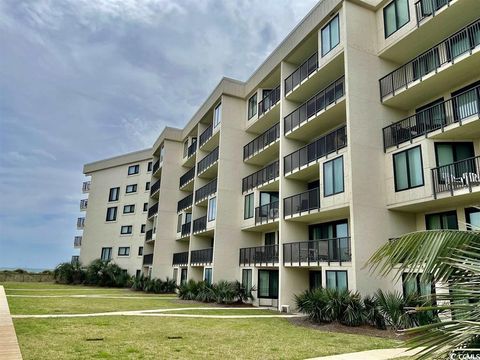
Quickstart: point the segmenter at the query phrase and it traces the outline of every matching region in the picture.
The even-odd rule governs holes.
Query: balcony
[[[292,91],[298,86],[313,73],[318,69],[318,53],[316,52],[312,55],[303,63],[289,76],[285,80],[285,94],[287,95]]]
[[[195,191],[195,204],[198,204],[202,202],[208,198],[208,196],[214,194],[217,190],[217,179],[214,179],[202,187]]]
[[[145,235],[145,239],[146,243],[148,241],[152,241],[153,239],[153,229],[149,229],[151,230],[146,231]]]
[[[151,266],[153,262],[153,254],[148,254],[143,256],[143,266]]]
[[[160,168],[160,160],[157,160],[154,164],[152,170],[152,174],[155,175]]]
[[[453,0],[420,0],[415,3],[415,9],[417,21],[417,26],[420,26],[421,23],[428,18],[435,16],[438,11],[450,5]]]
[[[319,266],[323,263],[330,265],[331,262],[342,264],[344,262],[350,262],[351,258],[350,237],[345,237],[341,238],[338,238],[315,240],[287,243],[283,245],[283,260],[284,266]]]
[[[284,132],[286,137],[302,140],[310,138],[316,134],[321,133],[334,126],[345,122],[345,106],[344,102],[345,88],[344,76],[342,76],[312,97],[284,118]],[[340,102],[344,105],[340,107],[334,106]]]
[[[187,185],[191,183],[195,176],[195,167],[193,167],[180,177],[179,183],[179,187],[180,189],[184,189]],[[193,187],[188,190],[192,190]]]
[[[83,181],[82,188],[82,192],[84,193],[88,193],[90,190],[91,185],[91,181],[85,181],[84,183]]]
[[[78,264],[79,262],[79,256],[77,255],[73,256],[71,258],[71,264]]]
[[[177,213],[192,207],[193,201],[193,194],[191,194],[182,199],[177,203]]]
[[[278,245],[269,245],[265,246],[243,248],[240,248],[239,265],[242,266],[278,266],[279,258],[279,249]]]
[[[274,183],[278,180],[279,174],[279,162],[278,160],[273,163],[246,177],[242,179],[242,192],[244,193],[258,187],[264,189],[265,189],[266,185],[275,185]],[[276,187],[276,190],[278,190],[278,186],[270,186],[272,187]]]
[[[182,252],[178,253],[174,253],[173,255],[172,266],[188,266],[188,252]]]
[[[273,126],[244,146],[243,151],[243,159],[249,163],[260,164],[264,163],[267,159],[272,157],[276,153],[278,153],[278,145],[274,146],[273,145],[278,143],[280,136],[280,123],[278,122]]]
[[[158,191],[159,193],[160,187],[160,179],[156,181],[150,188],[150,196],[152,196],[153,197]]]
[[[284,218],[298,216],[309,214],[313,212],[317,213],[320,209],[320,193],[319,188],[315,188],[310,190],[288,197],[284,199]]]
[[[81,247],[82,241],[82,236],[75,236],[74,239],[74,248],[76,248]]]
[[[88,203],[88,199],[83,199],[81,200],[80,201],[80,211],[86,211],[87,209]]]
[[[451,196],[454,196],[456,191],[463,190],[467,190],[471,193],[474,187],[480,190],[480,163],[480,156],[474,157],[452,163],[447,165],[441,166],[431,169],[432,173],[433,192],[435,200],[439,194],[446,193],[450,193]]]
[[[284,157],[284,173],[285,175],[296,172],[300,170],[303,170],[312,165],[318,163],[318,160],[332,153],[338,153],[339,150],[347,146],[347,140],[346,125],[327,134],[305,146],[294,152]]]
[[[411,143],[413,139],[440,130],[442,133],[448,125],[456,124],[461,125],[464,121],[474,117],[478,120],[480,113],[480,86],[476,87],[426,109],[386,127],[383,130],[384,152],[388,147],[397,146],[402,143],[407,142]]]
[[[209,265],[212,263],[213,255],[213,248],[207,248],[209,249],[195,250],[191,251],[191,255],[190,264],[192,266],[198,266]]]
[[[467,81],[472,78],[472,71],[477,68],[478,56],[472,55],[477,53],[480,43],[480,20],[477,20],[444,40],[435,46],[431,48],[385,76],[379,80],[381,102],[401,108],[407,108],[413,103],[419,103],[432,97],[436,94],[452,87]]]
[[[280,98],[280,85],[274,89],[269,92],[258,104],[258,115],[259,119],[262,116],[272,108],[279,102]]]
[[[197,167],[197,176],[201,177],[203,174],[203,177],[207,177],[208,175],[213,176],[211,175],[216,176],[216,166],[214,169],[214,164],[216,164],[218,160],[219,156],[219,147],[217,147],[201,160],[198,162]],[[208,174],[207,172],[208,169]]]
[[[187,158],[189,158],[193,156],[196,153],[197,149],[197,142],[195,141],[188,147],[187,152]]]
[[[273,222],[277,220],[278,220],[279,214],[279,202],[275,201],[255,208],[255,225],[261,225]]]
[[[201,233],[206,231],[207,227],[207,216],[203,216],[193,221],[193,234],[196,234]]]
[[[83,230],[85,225],[85,217],[80,217],[78,218],[77,219],[77,229],[79,230]]]
[[[149,219],[158,214],[158,205],[159,203],[157,202],[148,209],[148,211],[147,218]]]
[[[189,236],[190,236],[191,228],[192,223],[191,222],[187,222],[187,223],[182,224],[181,229],[181,238],[185,238]]]

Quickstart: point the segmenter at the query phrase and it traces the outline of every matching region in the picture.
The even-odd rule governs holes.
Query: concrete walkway
[[[406,348],[395,348],[391,349],[381,349],[365,351],[353,353],[349,353],[329,356],[313,358],[306,360],[386,360],[409,356],[413,356],[420,351],[419,349],[415,350],[409,350]]]
[[[5,293],[3,286],[0,285],[0,359],[5,360],[21,360],[22,358],[15,331],[9,309]]]

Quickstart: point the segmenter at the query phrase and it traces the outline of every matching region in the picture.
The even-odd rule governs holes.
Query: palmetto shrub
[[[255,289],[246,289],[237,281],[231,282],[223,280],[218,282],[219,283],[209,285],[203,281],[196,282],[193,280],[189,280],[188,282],[183,284],[178,287],[178,295],[181,300],[195,300],[203,302],[214,302],[220,304],[229,304],[246,302],[249,300],[253,300],[252,292]]]
[[[53,272],[55,281],[58,283],[67,284],[82,284],[85,279],[85,271],[81,267],[81,265],[77,262],[72,263],[70,262],[66,262],[58,265]]]
[[[385,319],[380,310],[376,296],[366,296],[363,300],[365,310],[366,320],[367,324],[368,324],[382,330],[386,329]]]
[[[315,322],[331,322],[332,320],[329,313],[327,313],[327,308],[328,298],[325,289],[321,288],[311,290],[307,290],[300,294],[295,296],[295,300],[298,310],[308,315],[311,320]]]
[[[178,295],[180,299],[185,300],[196,300],[196,298],[198,294],[200,285],[196,281],[192,280],[189,280],[189,281],[185,283],[180,285],[178,288]]]

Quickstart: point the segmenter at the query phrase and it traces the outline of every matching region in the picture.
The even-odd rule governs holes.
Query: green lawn
[[[13,319],[24,359],[114,359],[236,359],[303,359],[311,357],[379,348],[393,347],[401,343],[394,340],[356,335],[321,331],[310,328],[297,326],[282,318],[223,319],[107,316],[86,318]],[[7,297],[12,314],[49,314],[151,309],[208,306],[204,304],[145,296],[141,299],[63,298],[39,298]],[[81,288],[86,293],[86,287],[68,287],[49,284],[20,284],[6,283],[7,293],[20,293],[19,287],[37,289],[35,294],[50,295],[64,290],[67,294],[78,293]],[[211,310],[175,310],[169,313],[230,315],[279,314],[265,309],[259,310],[249,309]],[[120,289],[97,289],[87,292],[92,295],[99,293],[114,295],[133,294],[141,297],[143,293]]]
[[[185,314],[206,315],[281,315],[279,312],[266,309],[224,309],[226,310],[220,309],[210,309],[206,308],[205,310],[201,309],[181,310],[175,310],[166,312],[169,314]]]

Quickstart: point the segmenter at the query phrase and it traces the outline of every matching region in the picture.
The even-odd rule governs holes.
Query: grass
[[[296,326],[283,319],[194,319],[172,318],[130,317],[111,316],[106,318],[50,319],[18,319],[14,321],[24,359],[77,359],[81,358],[132,359],[198,359],[202,358],[215,359],[298,359],[378,348],[385,348],[397,345],[395,341],[386,339],[336,333],[328,333]]]
[[[389,339],[324,331],[295,325],[283,318],[221,319],[107,316],[107,317],[31,319],[13,319],[24,359],[132,359],[194,359],[198,358],[221,359],[230,358],[253,359],[297,359],[398,346],[400,342]],[[165,298],[152,298],[141,293],[122,289],[95,289],[87,292],[86,287],[62,286],[46,283],[6,283],[7,294],[31,293],[35,295],[69,294],[78,293],[118,295],[129,294],[146,297],[139,299],[68,298],[39,298],[7,297],[13,314],[39,314],[86,313],[90,312],[208,306],[200,303],[186,302]],[[168,313],[231,315],[278,314],[268,310],[241,309],[175,310]],[[18,288],[32,290],[23,291]]]

